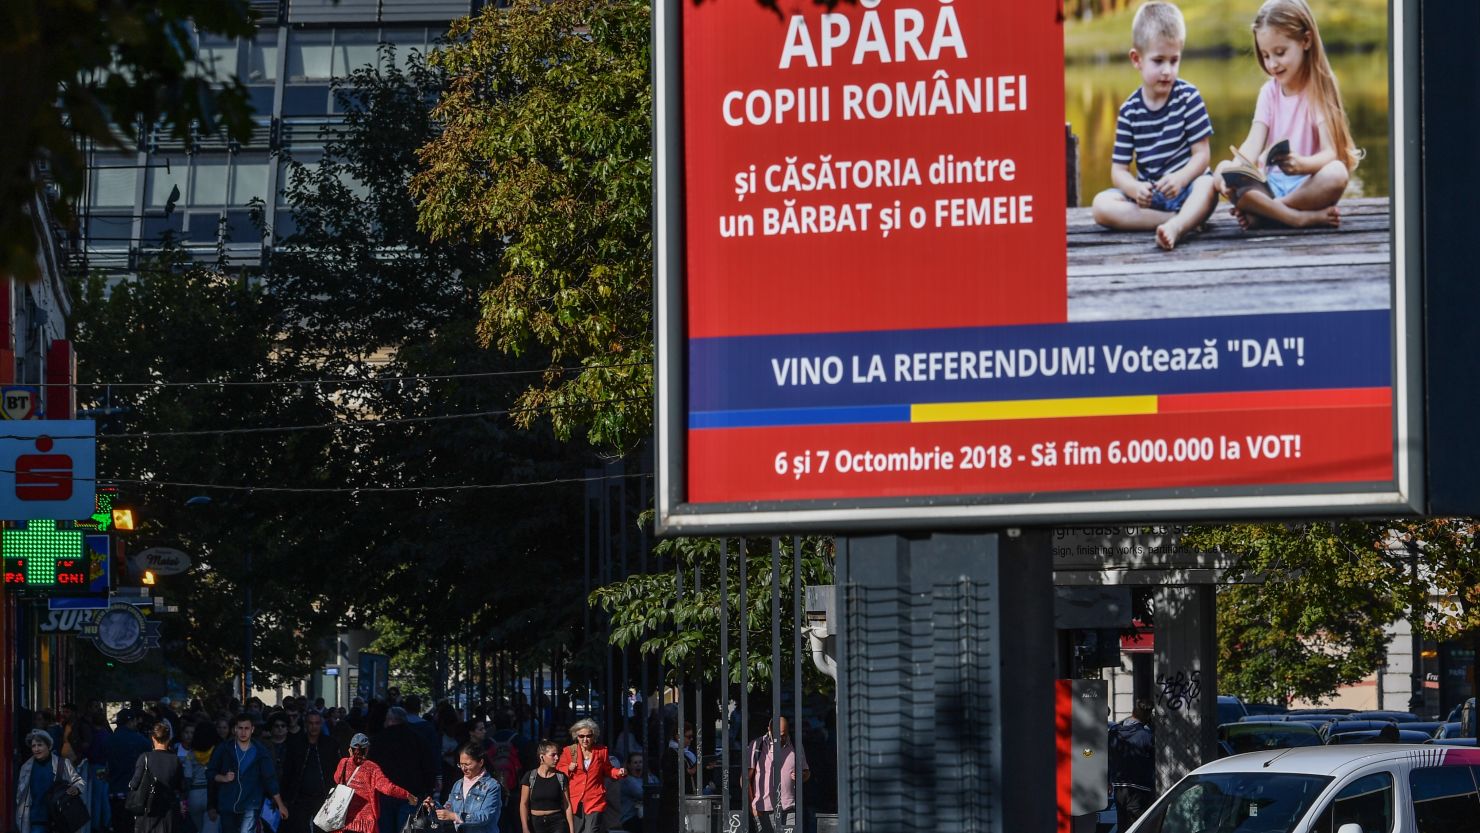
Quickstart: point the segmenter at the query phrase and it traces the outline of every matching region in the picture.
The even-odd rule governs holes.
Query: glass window
[[[1477,795],[1475,780],[1469,768],[1461,766],[1417,768],[1409,774],[1418,833],[1473,833],[1477,821],[1480,817],[1480,799]]]
[[[379,39],[377,32],[373,30],[341,30],[336,32],[332,72],[335,77],[344,77],[367,65],[378,65],[377,54]]]
[[[187,242],[201,244],[214,244],[217,240],[220,217],[220,212],[189,212],[188,217],[189,229],[185,238]]]
[[[410,54],[414,51],[426,54],[426,31],[422,29],[386,29],[382,41],[395,45],[395,65],[404,71],[408,65]]]
[[[270,117],[273,113],[275,93],[275,87],[271,85],[260,85],[255,84],[247,86],[250,106],[255,114],[262,117]]]
[[[252,219],[252,212],[248,210],[231,210],[226,213],[226,219],[223,233],[226,241],[230,243],[241,244],[248,244],[261,243],[261,234]]]
[[[200,62],[204,67],[207,76],[222,80],[238,77],[237,45],[234,39],[202,38],[197,54]]]
[[[1343,826],[1349,824],[1359,824],[1363,833],[1391,833],[1394,821],[1394,782],[1390,773],[1382,772],[1365,776],[1342,788],[1318,818],[1310,833],[1338,833]]]
[[[310,177],[317,172],[320,164],[320,154],[309,151],[295,154],[292,160],[285,160],[280,163],[280,169],[278,184],[277,202],[278,206],[288,206],[287,194],[297,169],[299,177]],[[305,187],[312,188],[312,184],[305,178],[303,182]],[[302,163],[299,167],[295,168],[294,162]]]
[[[325,85],[291,85],[284,88],[281,114],[285,117],[308,116],[323,116],[329,113],[329,87]]]
[[[227,194],[227,166],[230,159],[224,155],[211,155],[200,153],[194,157],[189,201],[192,206],[224,205]]]
[[[123,248],[127,246],[133,232],[133,217],[128,215],[111,216],[94,214],[88,217],[87,222],[88,246],[105,248]]]
[[[110,155],[106,156],[99,155],[93,158],[90,174],[90,202],[92,207],[134,208],[137,178],[140,170],[135,156]]]
[[[319,80],[326,80],[331,77],[332,58],[329,32],[291,32],[288,44],[286,73],[288,81]]]
[[[145,204],[146,209],[164,209],[173,188],[180,188],[180,195],[177,199],[177,204],[183,200],[186,181],[185,172],[182,167],[172,164],[168,171],[164,166],[164,158],[153,158],[149,164],[159,166],[147,168]]]
[[[1137,828],[1138,833],[1245,833],[1252,830],[1261,833],[1291,833],[1296,830],[1319,795],[1333,779],[1324,776],[1261,772],[1257,773],[1214,773],[1187,777],[1158,802]]]
[[[243,80],[249,83],[271,82],[276,80],[278,72],[278,41],[276,32],[261,35],[248,43],[247,56],[247,73]]]
[[[142,243],[153,243],[162,241],[167,237],[177,241],[182,237],[183,223],[183,214],[178,212],[168,217],[152,216],[144,218],[141,239]]]
[[[229,203],[234,206],[243,206],[254,198],[266,199],[269,164],[266,154],[248,154],[244,153],[237,156]]]

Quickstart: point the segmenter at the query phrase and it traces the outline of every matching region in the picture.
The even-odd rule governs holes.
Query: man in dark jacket
[[[323,716],[310,712],[304,716],[304,730],[289,736],[285,750],[281,787],[290,812],[285,833],[312,833],[312,819],[332,790],[334,769],[345,753],[335,740],[323,732]]]
[[[1154,708],[1150,702],[1143,700],[1137,702],[1130,717],[1111,727],[1109,735],[1109,777],[1114,791],[1119,829],[1125,830],[1142,815],[1155,798],[1154,737],[1150,722]]]
[[[368,758],[377,764],[390,781],[420,798],[431,795],[437,773],[430,762],[436,760],[435,750],[428,750],[424,738],[408,723],[406,710],[398,705],[387,709],[384,728],[374,737]],[[381,833],[398,833],[415,807],[381,795],[381,810],[379,821]]]
[[[112,828],[115,833],[134,833],[134,817],[126,811],[124,806],[131,778],[140,755],[149,750],[153,746],[144,735],[137,731],[138,714],[125,708],[116,717],[117,728],[109,741],[107,753],[108,790],[112,816]]]

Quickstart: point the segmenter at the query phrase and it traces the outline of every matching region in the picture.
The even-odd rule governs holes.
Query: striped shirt
[[[1175,83],[1166,103],[1157,111],[1147,106],[1140,87],[1121,105],[1117,119],[1116,137],[1112,157],[1114,163],[1130,165],[1134,158],[1138,179],[1152,183],[1187,164],[1192,154],[1192,144],[1213,134],[1213,128],[1204,103],[1196,87],[1180,78]]]

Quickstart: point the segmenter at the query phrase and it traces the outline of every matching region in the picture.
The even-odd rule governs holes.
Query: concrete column
[[[1156,698],[1154,724],[1156,747],[1157,790],[1163,793],[1189,771],[1216,757],[1216,608],[1214,588],[1210,585],[1165,586],[1157,591],[1155,602],[1156,631],[1154,661]]]

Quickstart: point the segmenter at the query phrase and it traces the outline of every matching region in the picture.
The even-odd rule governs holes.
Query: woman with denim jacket
[[[452,822],[457,833],[497,833],[503,800],[502,789],[496,779],[487,771],[482,750],[470,742],[458,750],[458,767],[462,775],[452,786],[448,800],[444,806],[435,811],[439,820]]]

